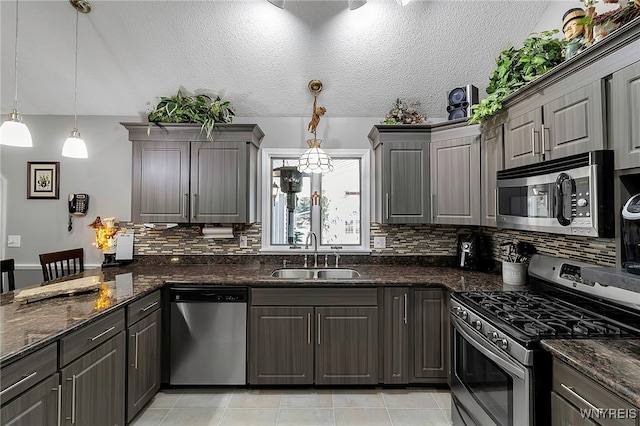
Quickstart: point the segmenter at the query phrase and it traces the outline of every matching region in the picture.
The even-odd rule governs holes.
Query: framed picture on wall
[[[59,199],[59,162],[27,162],[27,199]]]

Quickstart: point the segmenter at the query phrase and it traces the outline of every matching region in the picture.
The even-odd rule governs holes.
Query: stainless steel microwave
[[[610,238],[614,237],[614,221],[616,212],[613,199],[613,177],[614,173],[613,150],[600,150],[508,169],[497,172],[497,189],[496,204],[497,228],[525,230],[562,234]]]

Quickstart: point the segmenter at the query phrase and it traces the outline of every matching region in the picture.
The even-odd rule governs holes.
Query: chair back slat
[[[4,274],[7,273],[7,291],[11,291],[15,290],[15,278],[14,274],[15,268],[15,263],[14,259],[0,260],[0,293],[4,292]]]
[[[82,248],[78,248],[64,251],[40,254],[40,261],[42,268],[44,282],[46,282],[66,276],[76,274],[84,271],[84,265],[83,261],[84,255]]]

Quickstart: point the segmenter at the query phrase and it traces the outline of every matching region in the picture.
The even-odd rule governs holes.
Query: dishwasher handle
[[[248,288],[244,287],[222,286],[217,287],[201,286],[196,286],[192,287],[181,287],[171,288],[170,294],[172,303],[247,303],[248,299]]]

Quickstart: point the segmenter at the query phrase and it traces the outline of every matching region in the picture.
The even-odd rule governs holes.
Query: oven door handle
[[[522,367],[496,354],[490,349],[485,346],[464,329],[465,325],[461,320],[454,316],[451,317],[454,321],[454,326],[457,332],[461,334],[463,338],[483,355],[490,359],[500,367],[504,369],[522,381],[525,381],[525,375],[526,373]]]

